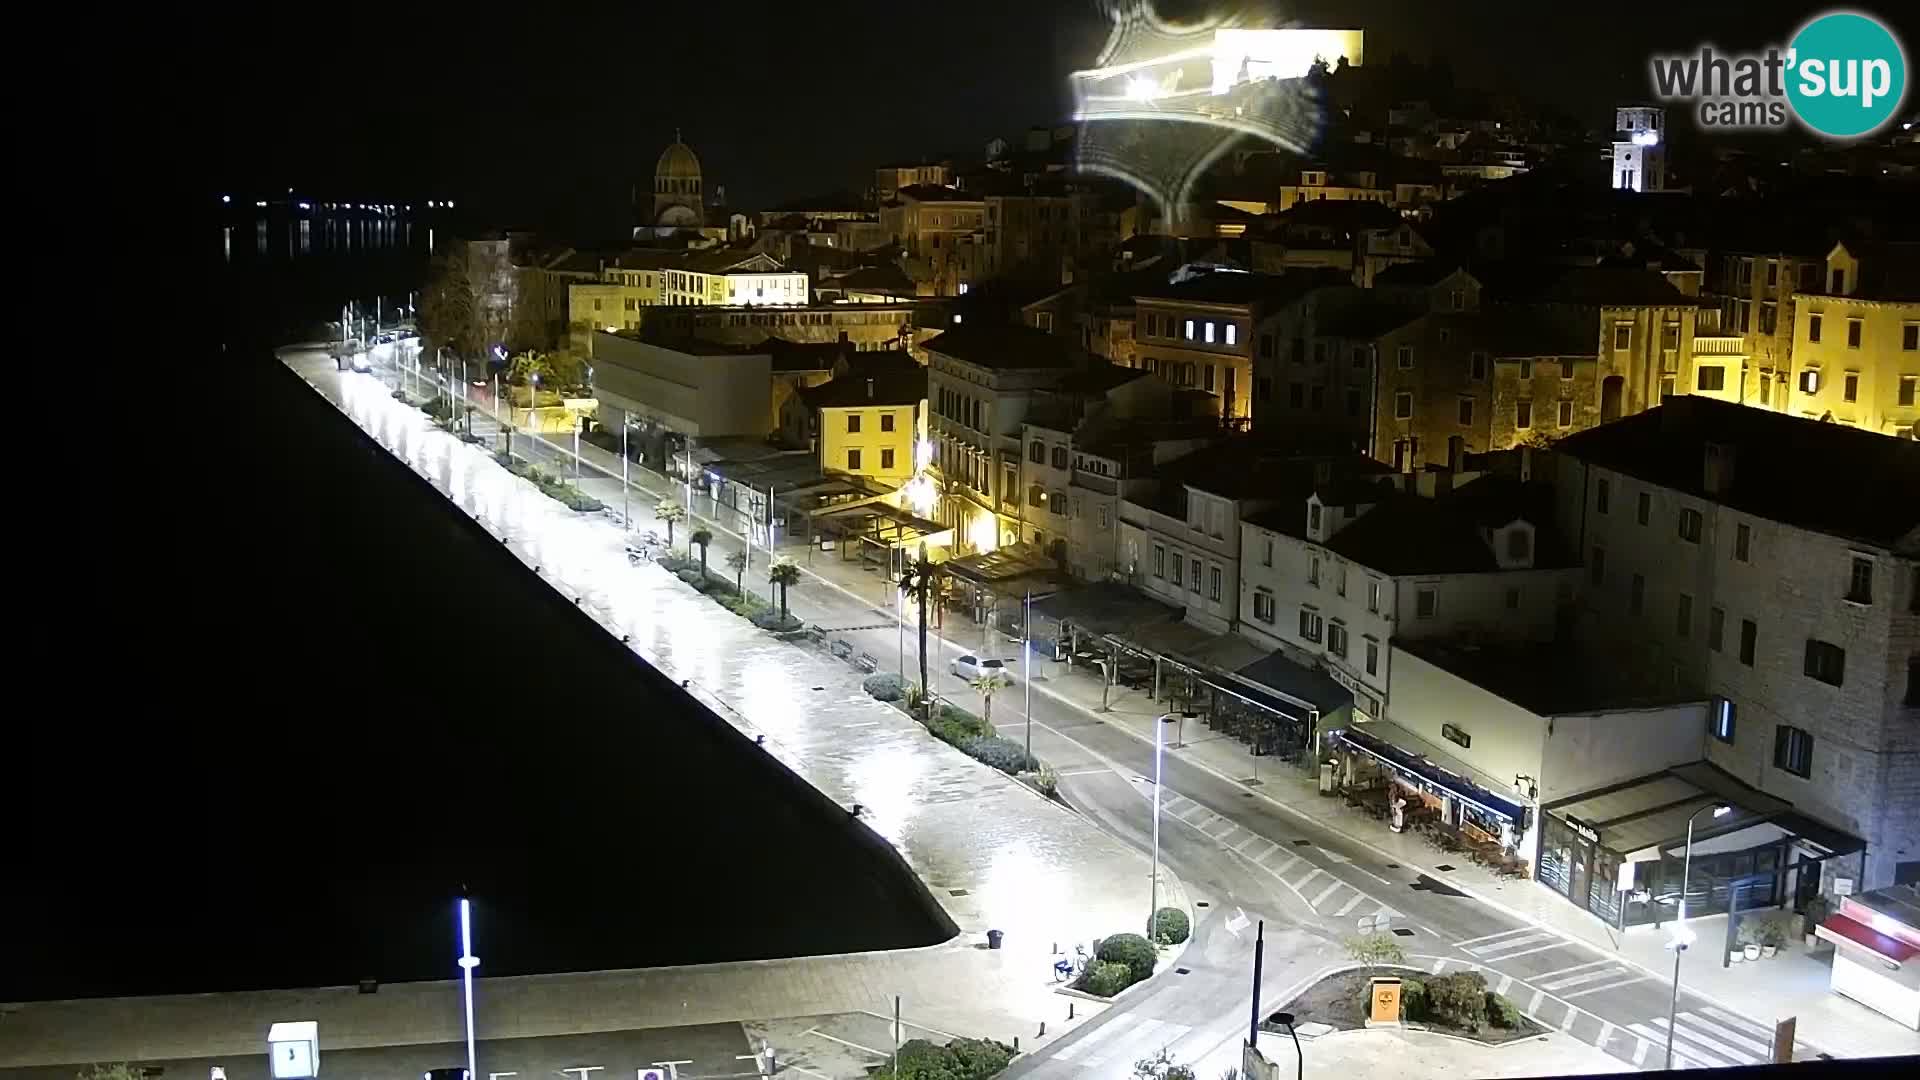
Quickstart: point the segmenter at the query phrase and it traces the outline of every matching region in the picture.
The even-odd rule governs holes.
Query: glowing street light
[[[463,984],[468,1068],[467,1075],[470,1080],[477,1077],[474,1022],[473,991],[473,970],[480,962],[471,949],[471,907],[469,898],[462,897],[459,902],[461,954],[457,962],[462,971]]]
[[[1667,947],[1674,951],[1675,961],[1666,1044],[1666,1069],[1673,1069],[1674,1031],[1677,1014],[1681,957],[1697,936],[1685,925],[1687,892],[1689,883],[1691,847],[1695,821],[1700,813],[1709,812],[1716,819],[1726,816],[1732,809],[1731,805],[1713,804],[1698,809],[1688,818],[1686,841],[1683,857],[1683,880],[1678,902],[1677,916],[1672,938]]]
[[[1154,726],[1154,775],[1152,825],[1153,847],[1152,878],[1150,889],[1150,913],[1148,923],[1148,938],[1150,942],[1155,941],[1157,932],[1157,893],[1160,864],[1159,850],[1163,731],[1166,725],[1175,723],[1176,719],[1192,718],[1197,715],[1189,710],[1178,713],[1160,714]]]

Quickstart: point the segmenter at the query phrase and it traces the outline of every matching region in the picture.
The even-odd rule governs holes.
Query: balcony
[[[1744,337],[1736,335],[1720,335],[1704,336],[1696,334],[1693,340],[1693,352],[1695,356],[1742,356],[1746,354]]]

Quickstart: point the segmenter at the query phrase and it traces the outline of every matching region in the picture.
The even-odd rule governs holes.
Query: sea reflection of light
[[[928,769],[928,756],[909,745],[882,745],[858,756],[847,769],[851,798],[863,808],[862,820],[897,849],[904,850],[906,832],[915,810],[916,796]]]

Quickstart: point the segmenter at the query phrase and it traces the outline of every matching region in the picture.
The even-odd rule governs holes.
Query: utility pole
[[[1264,940],[1264,919],[1257,921],[1253,968],[1252,1005],[1248,1042],[1248,1046],[1257,1047],[1261,1016],[1261,993],[1263,966]]]

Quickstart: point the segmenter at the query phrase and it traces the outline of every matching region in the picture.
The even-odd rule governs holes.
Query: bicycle
[[[1053,967],[1054,981],[1059,982],[1070,982],[1084,971],[1089,959],[1083,946],[1076,945],[1074,958],[1063,957],[1054,962]]]

